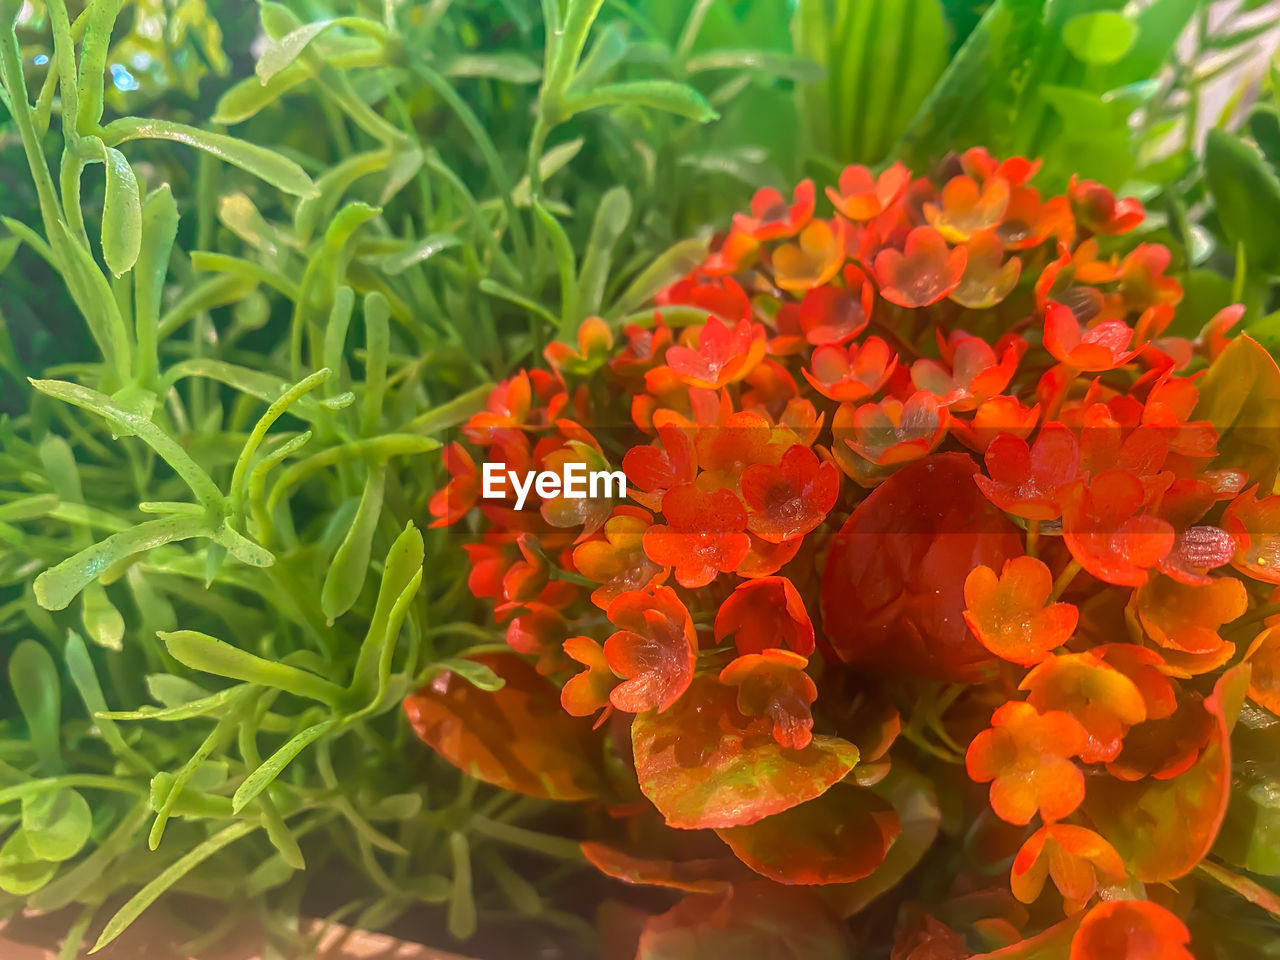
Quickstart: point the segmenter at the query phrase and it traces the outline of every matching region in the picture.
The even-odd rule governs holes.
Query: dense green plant
[[[0,350],[12,418],[0,424],[0,620],[13,695],[0,712],[0,906],[77,910],[66,956],[114,900],[104,944],[170,887],[228,900],[234,917],[262,915],[279,956],[299,945],[292,925],[311,884],[341,890],[341,919],[377,928],[426,903],[458,939],[512,917],[585,936],[560,887],[579,855],[552,805],[505,795],[455,775],[412,742],[395,709],[402,694],[450,668],[482,687],[497,679],[457,659],[502,637],[473,616],[462,554],[425,526],[425,499],[439,481],[434,447],[480,403],[490,384],[595,313],[619,322],[702,257],[707,223],[725,222],[752,187],[794,179],[807,163],[881,159],[894,143],[919,155],[969,145],[1004,127],[1012,103],[1005,89],[965,94],[972,125],[957,117],[955,99],[975,75],[1020,78],[1018,67],[1066,44],[1064,9],[1090,16],[1104,4],[1037,3],[943,4],[917,82],[875,111],[876,134],[851,133],[871,88],[835,68],[812,36],[845,37],[865,11],[801,3],[793,49],[788,5],[704,0],[491,2],[260,4],[262,45],[253,76],[234,75],[251,34],[232,5],[168,9],[161,46],[140,25],[160,8],[111,0],[29,7],[5,0],[0,69],[7,120],[0,162],[30,171],[3,184],[8,325]],[[1136,66],[1074,63],[1051,75],[1056,86],[1110,104],[1109,156],[1129,142],[1123,122],[1138,100],[1102,96],[1154,73],[1171,40]],[[1079,151],[1070,136],[1021,134],[1009,147],[1047,152],[1047,178],[1066,170],[1053,151]],[[1020,131],[1046,123],[1047,79],[1019,86]],[[512,853],[566,862],[534,888],[509,861]],[[121,83],[115,68],[141,50],[162,66]],[[861,49],[894,50],[869,32]]]

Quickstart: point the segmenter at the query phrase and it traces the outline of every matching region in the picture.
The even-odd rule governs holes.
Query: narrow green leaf
[[[365,582],[371,551],[372,541],[381,514],[386,477],[385,466],[378,466],[371,469],[352,523],[336,552],[326,572],[321,592],[321,609],[327,621],[331,624],[354,605]]]
[[[441,68],[441,72],[450,77],[482,77],[518,84],[534,83],[541,78],[541,69],[539,65],[525,56],[515,52],[461,54],[447,61]]]
[[[565,96],[563,104],[566,116],[601,107],[638,106],[661,110],[704,123],[717,119],[719,115],[696,89],[688,85],[664,80],[650,80],[614,83],[597,87],[590,91],[573,93]]]
[[[345,694],[341,687],[311,673],[282,663],[264,659],[200,632],[188,630],[163,632],[158,635],[172,656],[189,668],[216,675],[271,687],[331,705],[336,705]]]
[[[381,262],[382,269],[388,274],[394,276],[417,264],[424,262],[443,250],[458,246],[463,242],[456,235],[449,233],[435,233],[401,251],[386,256]]]
[[[238,814],[279,776],[288,765],[306,748],[332,731],[340,721],[340,717],[332,717],[304,729],[292,738],[253,771],[238,788],[232,798],[233,812]]]
[[[138,770],[147,770],[149,766],[124,740],[114,721],[101,715],[107,711],[107,704],[90,655],[83,639],[76,633],[69,631],[64,650],[64,657],[69,675],[79,694],[90,717],[94,719],[101,738],[110,748],[114,754]]]
[[[608,316],[615,319],[629,313],[650,301],[657,292],[684,276],[700,264],[706,256],[707,241],[699,238],[690,238],[677,243],[658,257],[636,277],[608,311]]]
[[[135,266],[134,279],[135,333],[137,345],[137,376],[144,385],[150,385],[158,372],[157,338],[164,283],[180,217],[168,184],[163,184],[148,194],[142,206],[141,239]]]
[[[102,138],[110,147],[137,139],[159,139],[180,143],[205,151],[215,157],[240,168],[287,193],[302,197],[314,194],[316,186],[297,163],[269,149],[230,136],[210,132],[169,120],[126,117],[111,122],[102,130]]]
[[[388,552],[374,614],[359,653],[349,690],[352,703],[375,704],[387,686],[391,660],[400,628],[409,606],[421,583],[423,568],[424,546],[421,532],[410,521]]]
[[[738,70],[762,73],[804,83],[817,82],[824,77],[825,71],[820,65],[804,57],[798,57],[772,50],[760,49],[716,50],[690,58],[686,64],[686,71],[691,74],[715,70]]]
[[[466,680],[480,690],[493,691],[500,689],[505,685],[505,681],[486,665],[472,660],[457,658],[449,658],[432,663],[430,670],[432,674],[448,671]]]
[[[472,876],[470,850],[466,835],[455,830],[448,838],[453,869],[453,889],[448,912],[447,924],[450,934],[461,941],[470,938],[476,931],[477,919],[472,887]]]
[[[62,767],[59,730],[61,711],[60,683],[57,667],[52,657],[42,644],[32,640],[24,640],[17,644],[9,657],[8,674],[11,686],[20,711],[26,722],[32,746],[43,768],[49,772],[58,772]]]
[[[97,942],[90,952],[95,953],[116,939],[148,907],[164,892],[196,866],[230,844],[257,829],[258,823],[250,821],[241,821],[225,828],[193,848],[160,873],[133,896],[106,924]]]
[[[35,595],[40,605],[49,610],[62,610],[88,585],[119,561],[165,544],[200,536],[213,536],[207,518],[203,516],[169,516],[146,521],[84,549],[39,575],[34,582]],[[114,643],[104,645],[115,647]]]
[[[584,317],[595,315],[600,310],[611,264],[613,250],[629,223],[632,211],[632,201],[629,193],[624,186],[615,186],[604,193],[597,208],[578,281],[578,298],[579,310]]]

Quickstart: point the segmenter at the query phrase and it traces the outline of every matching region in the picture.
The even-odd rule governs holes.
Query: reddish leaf
[[[780,747],[772,736],[772,721],[766,717],[745,717],[737,708],[737,692],[707,676],[696,677],[686,692],[668,712],[639,714],[632,725],[632,745],[640,788],[674,828],[732,827],[752,823],[821,795],[855,766],[859,753],[853,745],[837,738],[816,735],[803,751]]]
[[[736,882],[750,879],[751,875],[731,858],[678,861],[650,859],[632,856],[607,845],[593,842],[584,842],[580,845],[585,858],[605,875],[633,885],[665,887],[691,893],[720,893],[726,891]]]
[[[747,866],[764,876],[783,884],[819,884],[850,883],[870,875],[884,860],[890,844],[902,830],[898,816],[892,805],[868,789],[840,786],[815,799],[749,825],[717,830],[718,834]]]
[[[496,691],[484,691],[448,672],[439,675],[432,683],[404,700],[405,713],[416,734],[452,765],[477,778],[508,790],[551,799],[578,800],[598,794],[598,775],[588,759],[599,751],[592,744],[590,725],[564,713],[555,687],[523,659],[513,654],[484,654],[470,658],[494,671],[505,683]]]
[[[1264,491],[1271,489],[1280,463],[1280,446],[1277,442],[1277,432],[1280,428],[1280,369],[1268,351],[1252,338],[1242,334],[1228,344],[1198,384],[1200,395],[1194,414],[1195,419],[1210,421],[1220,434],[1215,468],[1240,470],[1247,473],[1251,482],[1259,483]]]
[[[723,895],[690,895],[666,913],[651,918],[645,923],[635,960],[730,960],[848,960],[854,949],[847,930],[811,892],[762,880],[734,887]]]

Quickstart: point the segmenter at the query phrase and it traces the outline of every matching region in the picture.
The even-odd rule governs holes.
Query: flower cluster
[[[480,657],[509,684],[484,698],[448,674],[409,700],[418,733],[453,762],[494,782],[550,797],[600,796],[629,824],[630,843],[587,845],[590,860],[611,876],[685,890],[687,923],[712,910],[709,898],[755,897],[761,883],[823,885],[822,910],[848,915],[899,879],[931,846],[938,826],[912,805],[960,763],[988,792],[984,847],[1010,850],[1009,898],[952,911],[982,944],[967,944],[934,915],[904,929],[896,956],[965,957],[1028,937],[1026,904],[1056,896],[1073,959],[1187,957],[1182,921],[1144,898],[1204,860],[1222,824],[1231,780],[1230,731],[1245,695],[1263,709],[1280,708],[1280,635],[1267,626],[1269,594],[1280,582],[1280,496],[1272,494],[1278,460],[1266,401],[1280,396],[1280,370],[1253,340],[1230,335],[1243,310],[1230,306],[1196,327],[1176,314],[1183,293],[1165,246],[1128,237],[1145,221],[1142,205],[1085,180],[1050,198],[1031,184],[1039,165],[974,148],[917,177],[898,163],[877,174],[853,165],[820,197],[807,179],[789,196],[762,189],[696,269],[658,294],[655,309],[615,322],[587,319],[575,342],[546,349],[547,368],[522,371],[498,386],[444,455],[451,480],[429,503],[436,524],[466,528],[472,593],[487,604],[512,653]],[[625,470],[627,501],[546,497],[532,508],[480,497],[480,462],[515,470]],[[459,737],[456,720],[477,724],[476,710],[533,717],[539,696],[602,730],[561,734],[559,765],[535,725],[485,723],[509,741],[485,746],[483,730]],[[714,830],[724,844],[685,854],[668,828]],[[485,774],[506,752],[510,765],[537,754],[540,769]],[[594,768],[593,748],[634,774]]]

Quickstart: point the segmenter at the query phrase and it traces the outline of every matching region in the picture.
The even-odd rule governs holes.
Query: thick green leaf
[[[50,881],[58,868],[58,864],[38,857],[31,848],[23,829],[19,828],[10,833],[0,850],[0,890],[18,897],[24,897],[38,890]]]
[[[138,258],[142,236],[142,210],[137,180],[127,159],[116,149],[105,146],[103,155],[106,172],[106,180],[101,233],[102,251],[107,266],[117,278],[132,268]]]
[[[380,466],[371,469],[354,518],[342,542],[335,553],[325,575],[320,598],[321,609],[328,622],[332,623],[355,603],[365,582],[371,551],[373,537],[381,514],[386,478],[386,467]]]
[[[31,852],[40,859],[55,862],[65,861],[79,853],[89,838],[92,828],[92,816],[88,803],[80,793],[69,789],[46,792],[25,798],[22,804],[22,830]]]
[[[186,630],[161,633],[160,637],[171,655],[186,666],[207,673],[284,690],[298,696],[333,705],[338,703],[344,693],[340,687],[316,675],[289,665],[265,659],[199,632]]]
[[[1085,63],[1093,65],[1105,65],[1116,63],[1129,52],[1138,36],[1138,28],[1133,21],[1120,12],[1103,10],[1077,16],[1068,21],[1063,30],[1063,41],[1074,56]]]
[[[302,197],[315,193],[315,185],[298,164],[278,153],[247,141],[166,120],[125,117],[114,121],[102,130],[102,138],[110,146],[141,139],[155,139],[172,141],[202,150],[259,178],[287,193]]]
[[[383,576],[373,617],[360,649],[349,691],[349,697],[353,703],[374,705],[379,702],[386,689],[396,642],[409,606],[421,585],[423,570],[424,548],[421,532],[410,521],[390,549],[385,560]]]
[[[238,813],[268,787],[299,754],[309,746],[332,731],[341,720],[337,717],[332,717],[302,730],[281,747],[250,774],[237,789],[233,797],[233,812]]]
[[[1205,147],[1205,180],[1215,202],[1217,217],[1232,247],[1238,242],[1244,245],[1249,271],[1259,270],[1271,275],[1280,274],[1280,183],[1275,172],[1267,166],[1254,148],[1226,130],[1209,130]]]
[[[688,85],[662,80],[623,82],[603,85],[586,92],[573,93],[565,97],[563,103],[566,118],[580,112],[602,107],[637,106],[661,110],[704,123],[716,119],[719,115],[696,89]]]
[[[57,667],[52,657],[42,644],[32,640],[24,640],[16,645],[9,657],[8,674],[13,693],[26,724],[33,748],[43,767],[49,772],[57,772],[62,766],[60,740],[61,692]]]

